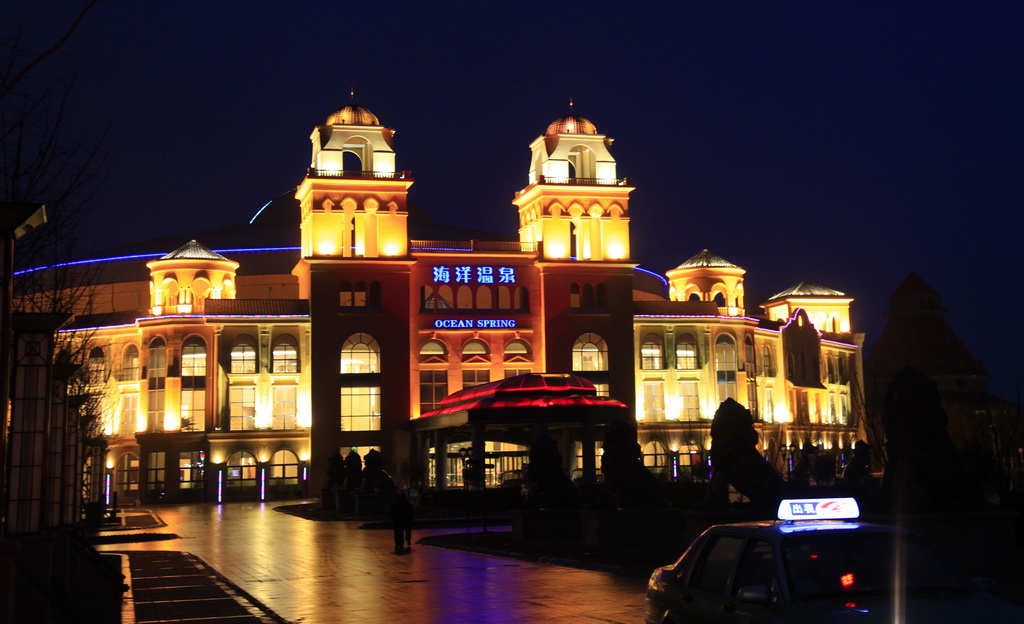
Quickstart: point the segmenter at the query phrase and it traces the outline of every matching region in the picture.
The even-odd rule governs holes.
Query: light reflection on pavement
[[[179,534],[180,539],[97,546],[98,550],[178,550],[193,553],[286,620],[310,624],[345,621],[384,622],[399,619],[420,622],[506,622],[587,621],[611,623],[642,622],[645,581],[598,572],[572,569],[415,545],[417,538],[466,529],[414,529],[412,553],[395,555],[390,530],[361,530],[359,522],[312,521],[273,511],[279,502],[166,506],[153,509],[169,526],[155,531]]]

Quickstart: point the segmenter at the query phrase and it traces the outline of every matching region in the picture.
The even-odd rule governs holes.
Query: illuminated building
[[[763,419],[766,445],[812,440],[842,449],[852,443],[848,371],[859,364],[858,338],[849,331],[849,297],[804,283],[771,299],[760,316],[746,310],[741,269],[705,252],[669,272],[670,300],[664,298],[659,280],[630,261],[630,178],[619,178],[609,139],[577,114],[558,118],[532,143],[526,185],[512,200],[520,216],[518,241],[432,224],[408,198],[413,175],[397,169],[393,133],[365,108],[349,104],[313,130],[311,164],[292,197],[272,201],[254,220],[277,238],[253,244],[238,230],[205,232],[166,255],[126,256],[97,263],[103,276],[70,331],[89,344],[92,381],[105,392],[104,416],[111,443],[106,466],[120,495],[165,500],[213,500],[319,494],[331,455],[378,448],[399,483],[444,486],[462,479],[456,456],[468,447],[476,460],[488,459],[487,483],[522,465],[533,435],[545,430],[534,411],[490,427],[477,410],[457,419],[444,410],[477,385],[508,402],[511,390],[499,381],[526,374],[570,373],[584,399],[572,404],[576,415],[551,428],[568,465],[591,479],[594,428],[615,411],[605,396],[631,406],[655,466],[705,440],[715,404],[726,395],[748,403]],[[524,393],[519,407],[532,409],[553,401]],[[535,391],[558,394],[556,376],[545,380]],[[772,354],[768,362],[748,356],[746,346]],[[138,271],[148,260],[148,282]]]

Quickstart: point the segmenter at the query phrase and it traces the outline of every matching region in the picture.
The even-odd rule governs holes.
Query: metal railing
[[[317,178],[350,178],[373,179],[411,179],[411,171],[405,171],[383,172],[355,170],[343,170],[325,169],[307,168],[307,176]]]
[[[509,241],[483,241],[473,240],[467,241],[417,240],[409,240],[410,249],[424,251],[469,251],[492,252],[523,253],[536,253],[538,244],[531,242]]]
[[[538,184],[580,185],[601,186],[632,186],[632,178],[611,179],[570,177],[555,177],[538,175]]]

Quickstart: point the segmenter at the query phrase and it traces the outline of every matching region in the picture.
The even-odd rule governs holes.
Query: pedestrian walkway
[[[125,582],[130,586],[124,597],[125,603],[122,613],[122,624],[173,624],[177,623],[198,624],[288,624],[283,619],[190,553],[177,551],[134,551],[126,550],[121,553],[128,558],[129,577]],[[103,535],[95,537],[96,542],[127,543],[161,538],[163,534],[127,532],[167,527],[158,515],[150,510],[134,509],[119,513],[120,523],[107,525],[102,528]]]
[[[130,551],[125,553],[129,558],[131,574],[130,585],[134,608],[135,624],[145,624],[187,622],[191,624],[215,623],[222,624],[282,624],[286,622],[232,584],[203,562],[189,553],[174,551]]]

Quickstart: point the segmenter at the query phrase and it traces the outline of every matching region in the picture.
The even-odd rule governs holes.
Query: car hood
[[[901,607],[903,618],[895,617],[896,609],[890,596],[853,597],[844,601],[828,600],[796,601],[792,605],[804,613],[808,622],[828,622],[834,624],[854,624],[934,622],[995,621],[1024,621],[1024,608],[1008,603],[982,591],[966,594],[958,593],[937,592],[908,596]]]

